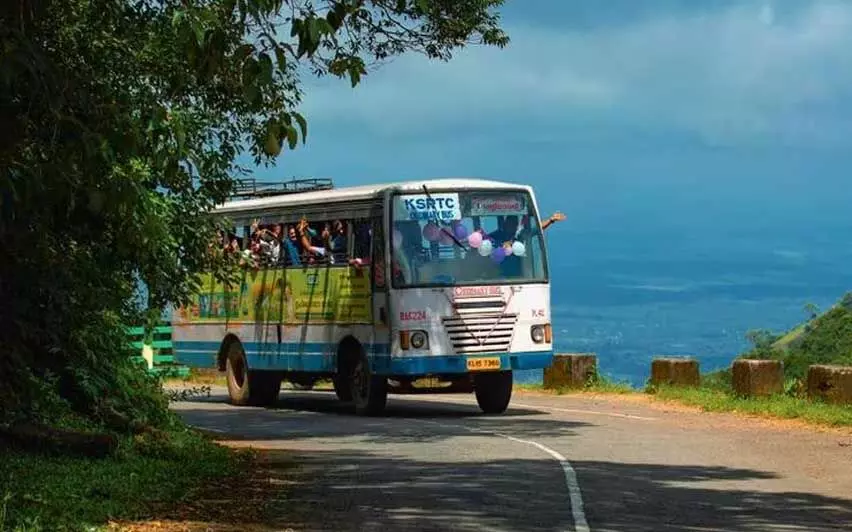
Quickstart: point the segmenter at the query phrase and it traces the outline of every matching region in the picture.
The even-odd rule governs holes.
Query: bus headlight
[[[410,336],[410,344],[413,349],[422,349],[428,346],[428,339],[426,333],[422,331],[413,331]]]
[[[545,331],[544,326],[540,325],[535,325],[531,327],[531,336],[532,340],[536,343],[540,343],[544,342],[545,338]]]
[[[404,350],[408,350],[409,348],[416,349],[423,349],[428,347],[428,337],[426,332],[417,330],[413,331],[403,330],[405,331],[400,331],[400,347]]]

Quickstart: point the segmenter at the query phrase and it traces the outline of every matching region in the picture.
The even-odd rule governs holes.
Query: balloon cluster
[[[457,220],[452,223],[452,228],[440,227],[434,222],[430,221],[423,227],[422,234],[423,238],[430,242],[438,242],[443,245],[448,246],[453,244],[455,240],[462,242],[466,240],[470,247],[477,250],[482,257],[490,257],[495,263],[499,264],[507,257],[513,255],[521,257],[525,255],[526,251],[525,245],[519,241],[507,242],[500,246],[496,246],[492,238],[486,236],[482,230],[470,232],[464,224]],[[397,250],[402,246],[403,235],[397,228],[393,230],[393,245]]]
[[[501,246],[495,246],[494,241],[490,238],[485,236],[481,230],[477,230],[468,236],[468,243],[471,248],[477,249],[479,254],[484,257],[490,256],[493,261],[499,264],[507,257],[511,255],[524,256],[526,252],[525,245],[519,241],[514,241],[510,244],[508,242]]]

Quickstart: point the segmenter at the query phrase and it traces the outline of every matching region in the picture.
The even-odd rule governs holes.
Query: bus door
[[[373,342],[375,347],[384,346],[389,346],[390,338],[390,310],[389,305],[390,299],[388,294],[391,270],[386,261],[385,230],[384,210],[376,208],[373,213],[371,227],[372,234],[371,243],[371,250],[372,304]],[[373,349],[374,354],[381,349]]]

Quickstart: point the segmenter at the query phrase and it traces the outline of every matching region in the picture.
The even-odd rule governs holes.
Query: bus
[[[267,406],[277,401],[284,381],[306,390],[320,381],[331,382],[335,395],[358,415],[381,415],[389,393],[472,393],[484,414],[502,414],[512,397],[513,372],[546,368],[553,360],[548,258],[535,195],[530,186],[480,179],[439,179],[335,188],[330,180],[312,179],[251,188],[214,209],[212,215],[228,221],[228,231],[217,244],[227,252],[240,254],[242,282],[228,285],[207,273],[191,303],[173,311],[173,342],[176,361],[189,367],[217,369],[225,373],[230,403],[237,405]]]

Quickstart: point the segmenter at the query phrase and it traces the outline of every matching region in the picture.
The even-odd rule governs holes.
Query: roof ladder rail
[[[276,182],[259,182],[254,178],[245,178],[247,179],[238,180],[231,197],[235,199],[259,198],[324,190],[330,190],[334,188],[332,180],[328,178],[314,178],[298,179],[294,178],[290,181]]]

